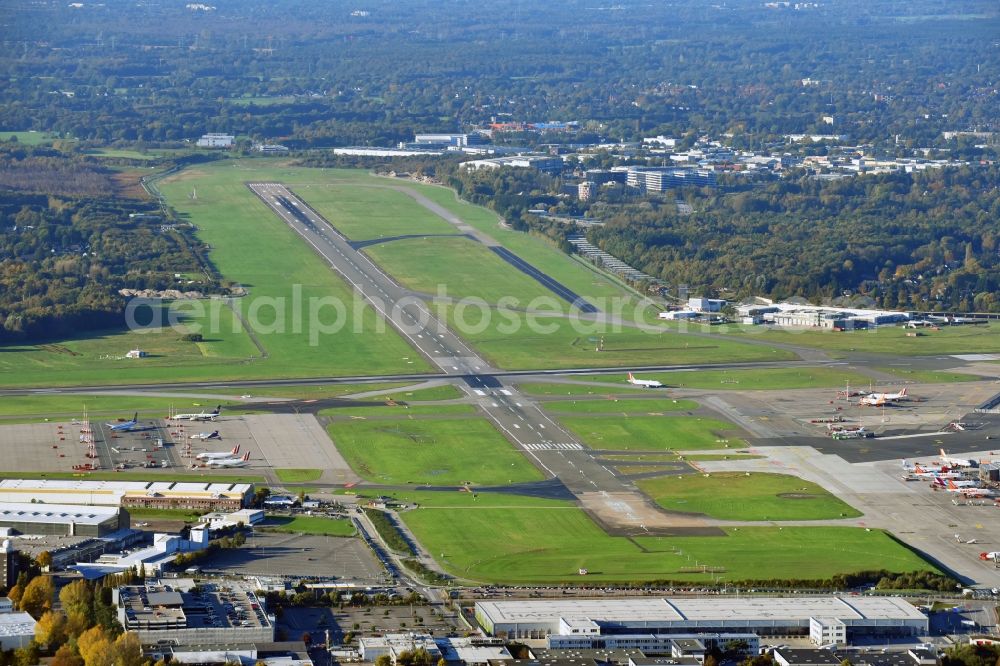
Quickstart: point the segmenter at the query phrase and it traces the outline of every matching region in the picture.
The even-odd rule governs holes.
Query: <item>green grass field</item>
[[[14,417],[21,421],[47,418],[51,420],[80,418],[85,410],[90,418],[98,419],[130,415],[134,412],[139,412],[142,417],[164,417],[171,407],[181,411],[189,411],[188,407],[206,406],[208,400],[198,400],[115,395],[46,395],[28,395],[6,396],[0,405],[0,418]],[[226,401],[222,401],[223,408],[245,409],[248,405]]]
[[[386,188],[393,182],[372,177],[361,171],[354,172],[345,170],[329,172],[335,177],[347,181],[320,186],[298,187],[294,190],[346,236],[353,240],[368,240],[386,237],[417,234],[461,234],[454,226],[417,203],[407,194]]]
[[[956,383],[980,380],[981,378],[975,375],[965,373],[912,369],[902,366],[886,366],[874,368],[877,370],[897,376],[903,380],[922,383]]]
[[[533,298],[554,298],[551,292],[535,280],[516,270],[483,245],[467,238],[422,238],[395,241],[366,248],[365,252],[382,268],[404,286],[419,292],[456,298],[477,298],[489,303],[497,303],[502,298],[514,299],[512,306],[525,307]],[[558,300],[563,312],[569,310],[569,304]]]
[[[907,337],[907,333],[914,332],[900,327],[882,327],[865,331],[841,332],[808,329],[788,330],[756,326],[729,326],[727,336],[734,339],[751,338],[767,342],[783,343],[840,352],[856,351],[902,355],[927,355],[1000,352],[1000,322],[992,321],[987,324],[962,326],[944,327],[937,331],[921,328],[919,337]]]
[[[454,386],[450,384],[444,385],[411,391],[391,391],[386,393],[384,397],[396,400],[415,401],[433,401],[459,399],[465,395]]]
[[[540,397],[549,396],[591,396],[604,398],[622,396],[631,397],[632,395],[644,393],[648,394],[649,390],[630,386],[622,382],[622,387],[611,388],[571,384],[526,382],[517,384],[519,390],[527,394]],[[606,375],[607,379],[601,380],[610,383],[616,382],[620,378],[615,375]]]
[[[546,411],[556,414],[565,413],[634,413],[641,414],[667,412],[688,411],[699,408],[699,404],[691,400],[651,399],[597,399],[568,401],[570,400],[546,401],[542,403]]]
[[[524,369],[655,365],[789,360],[796,357],[790,352],[757,345],[746,345],[721,336],[710,338],[688,336],[680,333],[662,332],[651,333],[632,328],[624,328],[616,333],[610,324],[572,320],[560,317],[528,317],[524,313],[491,309],[486,315],[478,309],[468,308],[458,317],[454,307],[445,308],[450,325],[498,367],[511,370]],[[603,351],[597,351],[603,337]]]
[[[480,418],[451,419],[442,418],[414,421],[375,422],[371,421],[334,422],[327,429],[338,449],[353,469],[366,480],[388,484],[405,484],[454,485],[459,484],[490,485],[542,480],[543,476],[486,421]]]
[[[584,512],[568,502],[482,493],[455,493],[406,493],[405,498],[418,502],[420,507],[400,515],[428,551],[434,554],[445,569],[458,577],[483,582],[515,584],[611,582],[666,580],[711,582],[717,578],[728,582],[777,578],[821,579],[840,573],[882,568],[902,572],[934,568],[881,531],[833,527],[775,528],[741,528],[726,530],[726,537],[611,537],[596,526]],[[577,575],[580,567],[590,570],[585,579]]]
[[[320,415],[341,418],[356,419],[377,418],[381,419],[404,420],[419,416],[470,416],[476,414],[475,406],[468,404],[425,404],[405,405],[400,403],[396,405],[372,406],[348,406],[324,409],[319,411]]]
[[[633,416],[624,415],[609,417],[577,416],[559,418],[560,422],[578,435],[581,441],[592,449],[620,451],[666,451],[735,448],[744,447],[746,442],[730,434],[737,429],[733,424],[712,418],[677,416]]]
[[[284,469],[274,469],[275,474],[280,481],[287,483],[304,483],[318,480],[322,475],[322,470],[316,469],[308,469],[286,468]]]
[[[58,135],[46,132],[28,131],[2,131],[0,134],[0,142],[6,142],[10,141],[12,137],[16,137],[17,143],[29,146],[36,146],[46,144],[50,144],[59,139]]]
[[[187,522],[194,522],[198,521],[204,512],[184,509],[160,509],[150,508],[130,507],[128,510],[130,517],[134,520],[179,520]]]
[[[727,520],[762,521],[815,520],[857,517],[860,513],[819,486],[794,476],[775,474],[716,473],[709,475],[683,475],[640,480],[635,483],[658,504],[669,511],[703,514],[712,518]]]
[[[356,531],[351,521],[347,519],[331,518],[316,516],[272,517],[267,518],[266,522],[257,527],[260,529],[283,532],[340,537],[350,537],[355,535]]]
[[[700,370],[696,372],[644,372],[639,375],[642,379],[651,379],[661,381],[668,387],[719,390],[767,390],[825,388],[842,388],[849,383],[853,386],[867,386],[872,378],[858,372],[834,368],[802,367],[729,370]],[[608,375],[574,376],[577,380],[606,382],[613,379]]]

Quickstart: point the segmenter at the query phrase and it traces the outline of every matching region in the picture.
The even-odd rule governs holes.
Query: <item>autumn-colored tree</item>
[[[89,656],[96,646],[103,642],[110,645],[110,642],[103,627],[99,626],[95,626],[81,633],[77,640],[77,649],[84,662],[89,665],[90,660]]]
[[[64,613],[56,611],[46,611],[39,619],[36,625],[35,632],[35,641],[41,645],[52,647],[65,643],[67,636],[67,620]]]
[[[63,644],[56,652],[50,663],[50,666],[84,666],[83,660],[73,649],[69,644]]]
[[[20,601],[23,595],[23,588],[19,585],[15,584],[8,592],[7,596],[16,608],[20,609]]]
[[[37,618],[42,616],[45,611],[51,610],[54,596],[54,586],[50,576],[37,576],[31,580],[24,589],[19,605],[20,609]]]
[[[142,666],[146,663],[143,657],[140,643],[137,635],[133,632],[124,632],[114,641],[114,662],[115,666]]]
[[[67,632],[69,636],[76,637],[94,624],[94,596],[91,586],[84,581],[78,580],[64,587],[59,594],[60,605],[67,616]]]
[[[39,567],[44,568],[51,566],[52,562],[52,557],[50,551],[42,551],[35,559]]]

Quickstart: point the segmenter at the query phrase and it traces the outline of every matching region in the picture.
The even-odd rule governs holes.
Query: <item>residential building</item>
[[[581,201],[592,201],[596,194],[596,184],[592,181],[585,181],[577,184],[577,198]]]
[[[663,192],[669,189],[688,186],[711,187],[716,186],[716,174],[712,170],[672,167],[629,167],[627,174],[627,185],[649,192]]]

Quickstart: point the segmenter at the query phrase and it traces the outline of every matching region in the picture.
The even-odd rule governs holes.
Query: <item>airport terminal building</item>
[[[576,647],[602,648],[622,635],[724,634],[751,633],[761,636],[809,636],[817,644],[850,642],[855,637],[925,635],[929,629],[927,616],[905,600],[889,597],[721,597],[545,600],[517,601],[481,601],[476,603],[476,619],[488,634],[510,638],[548,638],[551,645],[571,642]]]

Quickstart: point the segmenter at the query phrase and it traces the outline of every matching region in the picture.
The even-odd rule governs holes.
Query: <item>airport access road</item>
[[[644,532],[656,528],[657,516],[662,516],[632,483],[598,460],[568,432],[541,410],[536,403],[499,379],[499,372],[447,327],[422,300],[416,298],[357,250],[334,226],[289,189],[279,183],[249,183],[248,187],[338,273],[392,326],[445,375],[463,378],[459,386],[506,437],[549,477],[558,477],[589,512],[610,530]]]

